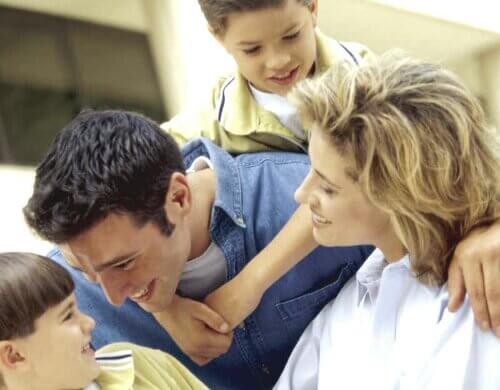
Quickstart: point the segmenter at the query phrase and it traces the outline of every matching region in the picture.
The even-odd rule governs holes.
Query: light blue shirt
[[[447,287],[429,287],[419,282],[411,271],[408,256],[397,262],[388,264],[380,250],[376,250],[367,260],[357,273],[345,286],[334,301],[328,304],[308,327],[295,348],[276,386],[275,390],[296,389],[304,390],[313,389],[328,390],[336,388],[340,389],[427,390],[461,389],[466,390],[500,390],[500,342],[491,331],[483,331],[476,325],[472,310],[467,300],[457,313],[451,313],[447,310],[448,298]]]

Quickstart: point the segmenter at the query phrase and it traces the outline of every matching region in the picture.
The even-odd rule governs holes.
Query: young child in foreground
[[[177,390],[207,388],[173,357],[160,351],[126,343],[110,344],[94,353],[90,345],[91,333],[95,325],[94,320],[78,310],[74,295],[74,284],[68,272],[56,263],[39,255],[24,253],[0,253],[0,363],[0,390],[32,389],[45,390],[68,389],[102,390],[109,389],[175,389]]]

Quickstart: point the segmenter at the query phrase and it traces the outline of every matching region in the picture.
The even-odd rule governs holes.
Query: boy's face
[[[92,382],[99,375],[99,366],[95,360],[94,353],[89,346],[92,331],[95,325],[94,320],[80,312],[77,308],[74,293],[47,311],[35,322],[35,332],[24,338],[15,341],[29,369],[29,373],[33,384],[37,384],[37,388],[46,388],[71,389],[81,388]]]
[[[297,0],[286,0],[283,6],[266,8],[253,11],[246,11],[228,14],[225,30],[215,36],[230,55],[234,58],[242,75],[259,90],[285,96],[296,82],[306,78],[311,71],[316,58],[316,43],[314,29],[316,23],[317,5],[317,0],[312,0],[310,6],[305,6]]]

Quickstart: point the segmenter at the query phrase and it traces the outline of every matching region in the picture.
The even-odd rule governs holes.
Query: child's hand
[[[238,325],[255,310],[259,303],[264,292],[257,287],[257,283],[243,271],[225,284],[214,291],[205,298],[205,303],[222,316],[229,324],[232,330]]]
[[[476,228],[464,239],[460,242],[456,249],[449,269],[448,288],[450,298],[448,308],[452,311],[456,311],[462,304],[466,290],[477,322],[481,328],[486,329],[492,328],[498,337],[500,336],[500,220],[490,226]]]
[[[223,354],[228,350],[231,345],[233,335],[226,321],[217,313],[203,303],[189,299],[180,297],[176,295],[167,310],[159,313],[153,313],[154,317],[166,330],[182,351],[192,360],[197,364],[201,366],[206,364]]]

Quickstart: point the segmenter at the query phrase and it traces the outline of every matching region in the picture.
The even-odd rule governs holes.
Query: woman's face
[[[309,154],[311,162],[310,172],[296,192],[295,197],[298,202],[309,206],[312,213],[313,232],[315,240],[320,244],[326,246],[342,246],[370,244],[380,247],[386,239],[394,239],[395,235],[388,214],[371,204],[363,193],[359,184],[346,172],[353,172],[354,165],[349,156],[340,154],[338,150],[333,145],[324,131],[316,129],[312,131],[309,148]]]

